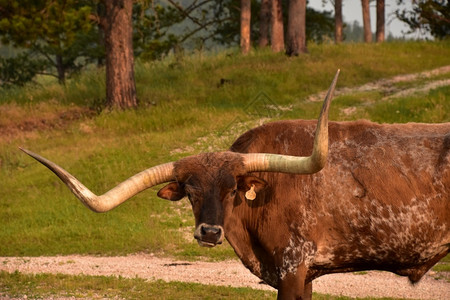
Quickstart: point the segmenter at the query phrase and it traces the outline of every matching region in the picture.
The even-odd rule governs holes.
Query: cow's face
[[[158,192],[158,196],[165,199],[176,201],[181,199],[187,196],[191,204],[195,218],[196,228],[194,235],[200,246],[212,247],[223,242],[224,234],[224,226],[225,212],[230,210],[236,202],[235,200],[243,195],[252,188],[256,192],[264,188],[266,183],[261,179],[251,176],[245,175],[244,167],[241,156],[237,154],[228,152],[223,153],[207,153],[189,157],[178,161],[175,166],[176,182],[172,182],[165,186]]]

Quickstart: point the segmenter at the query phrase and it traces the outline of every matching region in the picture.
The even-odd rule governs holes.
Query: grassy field
[[[84,207],[53,174],[17,149],[22,146],[51,159],[73,174],[96,193],[103,193],[130,176],[148,167],[202,151],[226,149],[236,137],[259,122],[259,117],[270,119],[316,118],[322,103],[306,101],[308,96],[327,89],[337,69],[342,69],[337,88],[351,88],[391,76],[425,71],[450,64],[450,46],[448,42],[401,42],[377,44],[309,45],[310,54],[293,58],[260,50],[244,57],[232,51],[212,55],[199,54],[177,59],[170,57],[163,61],[136,64],[137,89],[141,107],[137,110],[114,112],[100,110],[104,101],[104,70],[91,69],[72,79],[64,86],[45,78],[39,79],[39,84],[0,91],[0,256],[25,256],[77,254],[117,255],[142,251],[188,259],[218,260],[236,257],[228,244],[210,249],[199,247],[192,237],[194,222],[188,201],[170,202],[156,198],[157,187],[142,193],[109,213],[95,214]],[[450,86],[444,86],[425,92],[389,98],[389,91],[380,90],[352,93],[335,98],[331,110],[331,120],[369,119],[379,122],[450,122]],[[424,82],[450,78],[447,72],[421,80],[407,81],[392,85],[392,90],[416,87]],[[259,101],[276,105],[274,111],[253,112]]]
[[[33,275],[27,275],[16,272],[12,273],[0,272],[0,290],[13,297],[20,297],[26,294],[28,298],[32,298],[71,297],[89,299],[103,299],[107,298],[116,299],[276,299],[276,293],[267,291],[255,290],[248,288],[235,288],[177,282],[167,283],[163,281],[157,281],[149,282],[143,279],[137,278],[130,279],[101,276],[76,276],[43,274]]]
[[[450,64],[450,48],[448,43],[411,42],[370,45],[310,45],[311,54],[294,59],[263,51],[243,57],[235,53],[186,57],[180,61],[169,59],[160,62],[138,63],[136,67],[138,92],[142,107],[133,111],[95,113],[89,108],[95,108],[103,94],[104,86],[103,73],[98,70],[91,70],[71,80],[64,86],[49,82],[0,92],[0,188],[1,192],[0,217],[2,228],[0,235],[0,256],[69,254],[73,253],[113,255],[141,251],[159,253],[193,259],[200,256],[216,259],[235,257],[232,249],[226,245],[212,249],[199,248],[192,236],[194,222],[187,201],[173,203],[156,198],[157,187],[142,193],[109,213],[95,214],[82,206],[54,175],[18,150],[22,146],[41,154],[62,165],[95,192],[102,193],[133,174],[153,165],[175,160],[200,151],[226,149],[236,137],[258,122],[259,116],[251,112],[261,99],[279,108],[274,112],[264,111],[259,115],[278,118],[316,118],[321,102],[306,102],[307,96],[327,88],[337,68],[342,68],[338,88],[349,88],[396,75],[427,70]],[[364,118],[380,122],[441,122],[450,120],[450,86],[445,86],[423,93],[383,100],[385,91],[358,92],[337,97],[332,105],[331,119],[344,120]],[[436,75],[437,79],[450,78],[449,73]],[[417,86],[417,81],[400,83],[413,87]],[[347,107],[353,109],[351,114],[343,113]],[[222,78],[229,80],[223,85],[219,85]]]
[[[62,297],[70,297],[88,299],[182,299],[237,299],[241,300],[250,299],[276,299],[276,293],[271,291],[256,290],[248,288],[237,288],[190,283],[176,282],[167,283],[161,280],[150,282],[137,278],[132,279],[100,276],[76,276],[43,274],[33,275],[27,275],[16,272],[12,273],[0,272],[0,291],[7,292],[9,296],[18,297],[26,294],[28,299],[36,299]],[[335,296],[313,293],[313,299],[318,300],[347,300],[351,299],[372,300],[382,300],[384,299],[395,300],[395,298],[375,298],[371,297],[361,298],[353,298],[342,296]]]

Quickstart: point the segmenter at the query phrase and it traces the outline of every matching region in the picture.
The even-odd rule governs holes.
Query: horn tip
[[[37,154],[36,154],[29,150],[19,146],[18,148],[22,151],[30,156],[35,158]]]
[[[29,154],[30,151],[26,149],[23,147],[19,146],[18,148],[22,151],[28,154]]]
[[[340,74],[341,69],[339,67],[336,72],[335,76],[336,80],[337,78]]]

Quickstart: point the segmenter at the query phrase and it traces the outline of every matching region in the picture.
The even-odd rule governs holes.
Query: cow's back
[[[346,182],[349,176],[355,179],[364,191],[355,192],[355,197],[362,198],[366,192],[372,197],[393,205],[399,205],[409,201],[417,196],[423,197],[427,195],[432,198],[439,198],[443,193],[447,195],[446,204],[450,202],[448,195],[450,183],[450,123],[440,124],[422,124],[418,123],[398,124],[379,124],[366,121],[357,121],[353,122],[329,122],[329,153],[327,166],[319,173],[309,177],[323,177],[327,184],[337,188]],[[294,120],[269,123],[251,130],[238,138],[231,148],[232,151],[245,153],[252,152],[285,154],[299,156],[307,156],[311,154],[316,125],[315,121]],[[390,196],[385,194],[387,190],[391,192]]]
[[[315,241],[317,250],[311,263],[312,277],[331,272],[349,271],[357,269],[384,269],[408,276],[413,281],[420,279],[424,272],[447,252],[450,244],[450,124],[404,124],[382,125],[365,121],[350,122],[329,122],[330,145],[327,166],[319,173],[311,175],[297,175],[274,173],[259,173],[271,186],[270,194],[265,196],[265,202],[271,202],[288,211],[300,211],[289,216],[291,224],[299,223],[299,231]],[[231,151],[274,153],[308,156],[311,152],[316,122],[295,120],[269,123],[245,133],[231,147]]]

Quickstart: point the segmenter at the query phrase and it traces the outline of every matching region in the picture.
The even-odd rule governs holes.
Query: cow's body
[[[372,269],[386,270],[408,276],[413,283],[421,279],[424,273],[450,251],[450,123],[436,124],[379,125],[365,121],[328,123],[328,110],[339,72],[337,72],[323,105],[317,124],[311,121],[282,121],[267,124],[244,133],[233,145],[230,151],[194,155],[172,162],[152,167],[134,175],[102,195],[97,196],[69,173],[54,163],[28,150],[23,150],[52,170],[85,205],[97,213],[109,211],[141,191],[161,183],[170,182],[157,193],[159,197],[174,201],[188,197],[192,205],[196,226],[194,236],[202,246],[212,247],[223,242],[224,234],[244,264],[256,275],[279,290],[278,297],[284,299],[311,298],[311,280],[325,274]]]
[[[386,270],[408,276],[412,282],[418,281],[430,267],[449,252],[450,246],[450,124],[425,124],[381,125],[364,121],[352,122],[337,122],[328,124],[330,137],[328,164],[321,172],[310,175],[302,175],[262,172],[255,175],[267,181],[269,186],[252,201],[244,200],[242,193],[231,212],[225,215],[225,231],[226,237],[244,264],[256,275],[275,288],[281,288],[280,279],[297,276],[299,272],[305,272],[304,278],[307,283],[322,275],[330,273],[373,269]],[[312,145],[316,122],[304,121],[282,121],[267,124],[244,133],[231,147],[231,151],[308,155]]]

